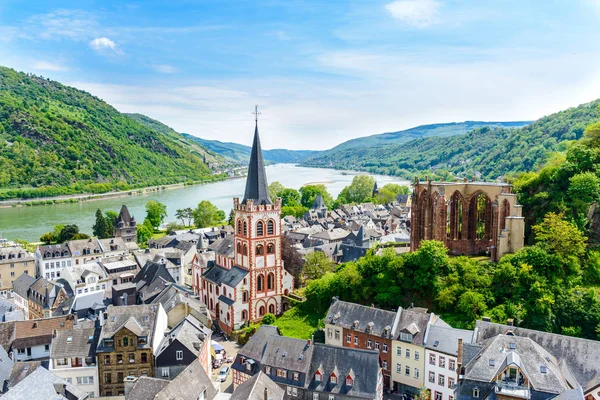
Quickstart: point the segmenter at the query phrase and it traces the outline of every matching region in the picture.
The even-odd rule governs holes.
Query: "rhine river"
[[[175,220],[175,210],[190,207],[195,208],[201,200],[208,200],[224,211],[228,217],[233,204],[233,197],[243,197],[246,179],[241,178],[224,181],[132,196],[102,199],[84,202],[0,209],[0,238],[19,239],[36,242],[42,234],[52,230],[55,224],[77,224],[83,233],[91,234],[96,211],[99,207],[102,211],[113,210],[118,212],[122,204],[126,204],[138,223],[142,223],[145,217],[145,204],[150,200],[159,201],[167,206],[167,222]],[[344,187],[350,184],[354,176],[361,173],[328,169],[298,167],[291,164],[277,164],[266,167],[268,183],[277,181],[286,187],[297,189],[309,183],[324,183],[334,199]],[[389,182],[409,185],[407,181],[390,176],[374,175],[380,187]]]

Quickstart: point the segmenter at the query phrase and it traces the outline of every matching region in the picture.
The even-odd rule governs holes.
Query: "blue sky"
[[[261,109],[261,135],[264,148],[324,149],[354,137],[409,128],[420,124],[472,120],[519,120],[536,118],[600,97],[600,0],[557,0],[535,1],[489,0],[281,1],[277,0],[227,1],[69,1],[1,0],[0,5],[0,64],[46,76],[91,92],[125,112],[139,112],[162,121],[177,130],[206,138],[250,144],[253,128],[251,111],[256,103]]]

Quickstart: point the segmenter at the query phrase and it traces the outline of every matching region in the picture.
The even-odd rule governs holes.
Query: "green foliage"
[[[107,238],[113,236],[109,234],[109,230],[108,225],[106,219],[102,213],[101,209],[97,209],[96,214],[96,220],[93,226],[93,235],[101,239]]]
[[[191,181],[209,181],[215,179],[194,148],[174,136],[164,134],[146,126],[119,112],[101,100],[87,93],[44,78],[0,67],[0,200],[15,198],[35,198],[87,192],[94,193]]]
[[[396,200],[396,196],[400,194],[410,194],[410,189],[408,186],[390,183],[389,183],[378,189],[378,193],[376,194],[374,199],[375,203],[380,204],[387,204]]]
[[[299,205],[294,205],[282,206],[281,212],[281,216],[282,218],[289,215],[299,218],[306,214],[307,211],[308,213],[309,208],[303,206],[298,204]]]
[[[208,200],[204,200],[199,203],[197,208],[193,211],[193,215],[194,223],[198,228],[202,228],[209,227],[217,225],[221,223],[225,220],[225,215],[224,211],[220,210]]]
[[[60,244],[70,240],[75,240],[80,239],[86,237],[81,237],[79,231],[79,227],[74,224],[64,225],[57,236],[57,240]]]
[[[284,186],[279,182],[276,181],[271,183],[268,187],[269,192],[269,196],[272,202],[275,202],[280,193],[284,188]]]
[[[311,208],[317,195],[320,193],[327,207],[331,208],[333,204],[333,199],[324,184],[315,184],[311,185],[306,185],[300,188],[299,192],[301,196],[300,202],[303,207]]]
[[[337,200],[338,204],[361,203],[372,197],[375,183],[375,179],[368,175],[356,175],[353,179],[351,184],[343,189],[338,196]]]
[[[322,319],[323,315],[308,307],[303,302],[287,311],[274,322],[274,325],[278,327],[283,335],[288,337],[292,337],[305,340],[318,335],[319,330],[323,328],[324,324]]]
[[[575,224],[565,220],[563,214],[548,213],[540,224],[533,226],[533,230],[536,242],[549,250],[549,252],[556,255],[562,259],[567,260],[573,257],[578,258],[582,256],[585,252],[587,239]]]
[[[152,225],[148,219],[146,219],[143,224],[138,226],[137,229],[137,238],[138,244],[143,245],[145,246],[150,239],[152,238],[154,229]]]
[[[320,251],[315,251],[308,254],[304,257],[304,262],[302,270],[303,272],[303,277],[305,281],[317,279],[322,277],[325,273],[333,271],[334,265],[333,261],[324,253]]]
[[[164,221],[167,215],[166,205],[156,201],[150,200],[146,205],[146,218],[152,226],[154,230],[157,230]]]
[[[118,217],[118,213],[114,211],[110,210],[109,210],[105,212],[105,218],[107,226],[107,233],[108,237],[112,237],[113,235],[113,229],[116,221]]]
[[[266,313],[263,317],[262,320],[262,324],[271,325],[276,321],[276,316],[270,313]]]
[[[47,244],[51,244],[51,243],[56,241],[57,240],[53,232],[49,232],[44,234],[40,237],[40,241],[47,245]]]

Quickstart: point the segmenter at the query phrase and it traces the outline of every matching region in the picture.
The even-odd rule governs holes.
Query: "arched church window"
[[[275,252],[275,247],[273,243],[268,243],[267,246],[267,254],[274,254]]]
[[[243,235],[246,236],[247,236],[247,223],[245,220],[243,223]]]
[[[263,275],[258,275],[257,280],[257,290],[258,292],[262,292],[264,289],[264,280]]]
[[[264,255],[264,246],[259,244],[259,245],[256,246],[256,254],[257,256]]]
[[[269,235],[273,235],[274,233],[274,225],[275,225],[273,220],[269,220],[267,224],[267,234]]]
[[[242,222],[243,221],[239,220],[237,222],[237,234],[240,235],[242,234]]]
[[[267,277],[267,289],[269,290],[273,290],[274,288],[274,279],[275,281],[274,275],[273,273],[269,273]]]
[[[257,226],[257,236],[259,236],[259,237],[264,235],[264,223],[262,221],[258,221]]]

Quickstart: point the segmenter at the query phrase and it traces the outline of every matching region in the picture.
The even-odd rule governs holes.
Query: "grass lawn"
[[[291,308],[275,321],[274,325],[278,327],[283,335],[286,336],[302,339],[309,339],[313,333],[319,326],[319,320],[325,317],[323,315],[319,315],[308,312],[307,313],[301,305]]]

